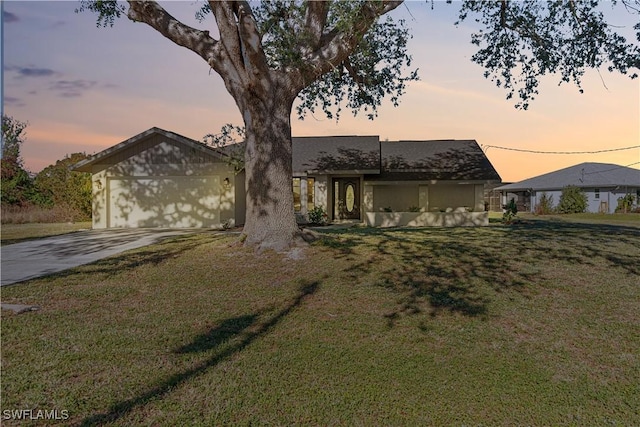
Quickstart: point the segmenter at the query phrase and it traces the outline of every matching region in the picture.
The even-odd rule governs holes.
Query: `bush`
[[[324,225],[328,223],[328,216],[323,207],[317,206],[308,212],[308,219],[310,224],[317,225]]]
[[[625,213],[630,212],[632,207],[634,203],[634,196],[631,194],[627,194],[623,197],[621,197],[617,199],[618,204],[616,208],[616,212],[621,212]]]
[[[579,187],[570,185],[564,188],[563,189],[557,209],[558,213],[565,214],[585,212],[587,207],[587,196]]]
[[[535,214],[540,215],[545,215],[553,213],[553,196],[549,195],[545,192],[543,192],[540,199],[539,203],[535,207]]]
[[[512,198],[508,204],[503,206],[504,211],[502,221],[507,224],[511,224],[514,220],[518,212],[517,205],[514,198]]]

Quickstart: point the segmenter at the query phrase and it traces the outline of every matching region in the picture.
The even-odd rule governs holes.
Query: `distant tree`
[[[586,195],[582,189],[576,186],[568,186],[563,188],[558,205],[556,209],[558,213],[564,214],[575,213],[581,213],[586,211],[588,200]]]
[[[21,151],[22,144],[25,142],[25,130],[28,123],[17,120],[10,116],[2,115],[2,158],[0,161],[1,173],[0,198],[2,205],[23,205],[28,203],[32,196],[32,180],[28,172],[24,169]]]
[[[56,163],[47,167],[37,174],[34,181],[36,198],[37,203],[46,207],[63,207],[74,213],[78,216],[77,220],[85,220],[91,218],[92,208],[92,195],[91,174],[87,173],[71,171],[69,167],[87,158],[86,153],[73,153],[56,162]]]
[[[132,21],[145,23],[173,42],[196,53],[220,76],[242,114],[245,129],[246,221],[243,232],[246,244],[283,249],[289,247],[299,233],[295,219],[291,184],[292,170],[291,113],[296,99],[298,117],[319,107],[330,118],[345,105],[355,112],[362,109],[372,119],[385,96],[396,106],[407,82],[417,78],[416,71],[404,72],[412,63],[406,49],[409,34],[401,21],[379,18],[401,5],[402,1],[385,0],[373,1],[264,1],[251,4],[247,1],[207,1],[197,7],[196,16],[202,21],[212,15],[215,21],[213,31],[196,29],[177,20],[155,1],[128,1],[128,6],[114,0],[83,0],[79,9],[98,13],[98,25],[108,26],[124,14]],[[606,23],[597,1],[503,1],[468,1],[461,4],[460,21],[472,17],[482,28],[472,36],[472,41],[479,49],[472,59],[487,69],[485,76],[506,89],[508,99],[517,93],[521,109],[536,95],[539,75],[555,73],[564,81],[579,84],[585,68],[607,67],[625,74],[640,67],[640,50],[637,45],[628,43]],[[626,8],[637,13],[638,0],[621,0]]]

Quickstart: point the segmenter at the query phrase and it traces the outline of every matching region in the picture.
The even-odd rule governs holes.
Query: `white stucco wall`
[[[587,207],[586,212],[593,213],[614,213],[618,204],[618,198],[623,197],[627,194],[635,195],[638,189],[635,187],[617,187],[613,188],[599,188],[597,194],[594,188],[588,188],[582,189],[587,197]],[[560,201],[562,190],[549,190],[547,191],[536,191],[532,193],[531,202],[531,212],[535,212],[535,207],[539,204],[543,194],[544,193],[552,197],[553,207],[557,207]]]
[[[93,228],[122,227],[219,227],[224,224],[233,225],[236,221],[235,199],[236,195],[236,178],[232,167],[211,156],[170,141],[165,141],[161,135],[153,136],[92,166],[93,206]]]

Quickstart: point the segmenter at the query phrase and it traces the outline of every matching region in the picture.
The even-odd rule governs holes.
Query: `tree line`
[[[37,215],[38,220],[43,222],[54,221],[86,221],[91,219],[91,174],[77,172],[69,170],[71,166],[88,157],[86,153],[75,153],[69,154],[35,174],[28,171],[25,167],[21,152],[22,147],[26,140],[26,133],[27,123],[6,115],[2,115],[2,146],[1,171],[0,202],[2,209],[2,222],[14,222],[11,217],[17,214],[36,210],[41,211],[41,215]]]

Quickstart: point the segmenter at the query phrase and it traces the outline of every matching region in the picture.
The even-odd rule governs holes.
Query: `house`
[[[234,169],[224,161],[224,154],[199,142],[174,133],[157,128],[152,128],[97,154],[73,167],[75,171],[92,173],[93,201],[93,228],[134,227],[218,227],[223,224],[244,223],[244,178],[234,173]]]
[[[484,208],[484,184],[500,183],[500,177],[474,140],[401,141],[397,142],[380,141],[378,136],[332,136],[328,137],[294,137],[292,154],[294,207],[298,221],[305,222],[309,211],[317,207],[323,208],[331,220],[363,222],[371,226],[423,226],[488,225],[488,215]],[[152,128],[97,154],[75,166],[74,170],[93,173],[93,227],[215,227],[244,223],[245,201],[244,171],[237,172],[226,160],[224,152],[183,136],[157,128]]]
[[[559,201],[563,188],[570,185],[580,187],[587,196],[587,212],[598,213],[614,213],[618,204],[618,199],[629,194],[640,198],[640,170],[613,164],[588,162],[576,165],[514,183],[495,188],[501,192],[503,204],[514,198],[520,211],[534,212],[544,193],[548,197],[552,197],[552,201],[556,206]]]

